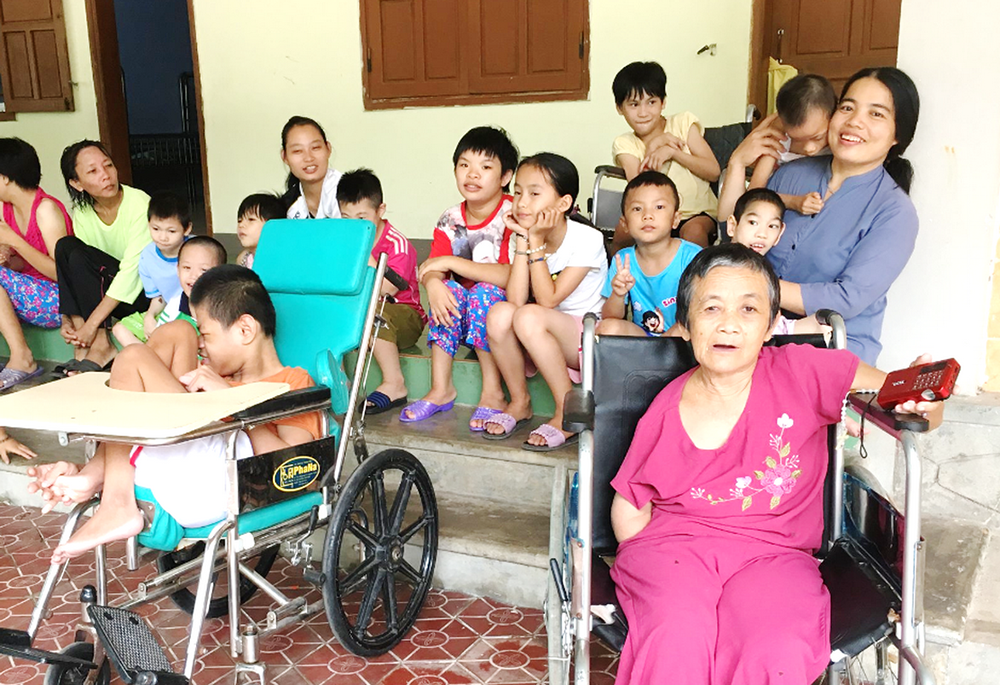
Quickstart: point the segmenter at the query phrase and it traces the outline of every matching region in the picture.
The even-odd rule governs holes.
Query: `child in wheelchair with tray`
[[[260,641],[292,623],[324,610],[336,637],[346,649],[362,657],[383,654],[397,644],[412,627],[427,595],[435,567],[438,529],[436,497],[427,472],[415,457],[399,449],[369,456],[364,437],[363,389],[382,300],[376,284],[393,277],[382,254],[373,269],[368,263],[376,231],[367,221],[331,219],[306,222],[275,220],[265,228],[253,269],[223,265],[206,273],[192,289],[191,306],[202,332],[201,346],[192,327],[178,322],[155,331],[148,346],[130,346],[117,359],[109,380],[92,373],[23,391],[16,402],[0,397],[0,412],[15,426],[59,432],[61,441],[82,440],[99,443],[92,460],[81,469],[65,463],[38,467],[32,489],[41,493],[48,509],[60,502],[74,503],[26,631],[0,628],[0,654],[48,663],[50,682],[90,682],[106,655],[126,683],[188,683],[194,671],[206,616],[228,613],[231,657],[244,656],[235,669],[255,673],[264,683],[264,666],[258,659]],[[85,611],[74,644],[57,654],[32,645],[69,560],[91,549],[96,550],[95,581],[80,594]],[[182,675],[175,672],[147,625],[130,609],[167,596],[192,615]],[[126,538],[128,568],[139,568],[137,543],[161,551],[160,574],[145,581],[120,604],[109,605],[105,544]],[[279,545],[307,581],[290,597],[265,577]],[[259,587],[273,603],[262,621],[241,612],[240,605]],[[326,526],[321,569],[313,569],[312,532]],[[87,412],[46,411],[51,405],[66,406],[65,397],[88,397]],[[348,444],[352,444],[359,463],[341,485]],[[211,599],[220,568],[228,582],[225,598]],[[345,354],[358,350],[351,380],[341,366]],[[97,513],[77,530],[82,515],[97,503]],[[342,429],[330,417],[342,415]],[[193,603],[187,588],[198,588]]]
[[[45,502],[82,503],[101,492],[101,505],[93,517],[53,552],[52,563],[60,563],[107,543],[132,537],[144,531],[144,510],[153,536],[166,548],[173,549],[183,536],[183,528],[196,528],[225,519],[227,482],[225,468],[227,441],[225,435],[213,435],[173,445],[136,447],[120,444],[100,444],[93,458],[80,470],[65,461],[36,468],[36,480],[29,489],[40,492]],[[225,264],[207,271],[196,283],[190,295],[191,310],[200,327],[203,364],[198,363],[199,340],[192,326],[182,322],[169,323],[151,336],[150,346],[126,346],[112,368],[109,387],[140,392],[167,393],[212,391],[253,382],[287,383],[292,391],[315,385],[306,370],[283,366],[274,345],[276,315],[272,303],[258,276],[247,268]],[[320,418],[313,412],[252,427],[237,437],[236,457],[262,454],[320,439]],[[140,512],[134,490],[147,496]]]

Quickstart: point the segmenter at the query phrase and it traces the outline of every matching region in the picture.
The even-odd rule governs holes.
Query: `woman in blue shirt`
[[[824,202],[820,213],[808,217],[793,211],[786,213],[786,233],[767,256],[781,279],[781,309],[800,315],[810,315],[825,307],[842,313],[847,323],[848,347],[867,363],[874,365],[882,346],[879,342],[888,289],[902,271],[913,250],[918,229],[917,214],[909,195],[913,167],[901,156],[913,139],[919,112],[919,97],[914,83],[903,71],[890,67],[860,70],[847,82],[829,126],[828,141],[832,155],[800,159],[782,166],[770,179],[768,187],[782,194],[802,195],[817,191]],[[767,131],[747,138],[730,160],[730,178],[744,178],[745,167],[755,162],[762,154],[777,155],[779,139]]]

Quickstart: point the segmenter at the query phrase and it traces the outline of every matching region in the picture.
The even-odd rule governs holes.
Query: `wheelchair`
[[[572,481],[565,484],[566,502],[561,520],[553,520],[552,539],[563,539],[562,559],[552,559],[546,617],[549,640],[550,683],[584,685],[590,682],[591,633],[616,652],[621,652],[628,629],[605,558],[615,556],[617,545],[609,517],[614,491],[610,484],[623,461],[638,422],[660,390],[696,364],[690,345],[679,338],[638,338],[595,335],[596,319],[590,315],[584,320],[582,386],[568,393],[563,429],[580,433],[578,470]],[[842,423],[829,429],[829,465],[824,490],[824,530],[820,570],[831,597],[831,663],[824,677],[826,683],[892,682],[887,649],[891,642],[898,648],[898,682],[932,684],[936,681],[923,660],[923,544],[920,531],[921,463],[914,434],[928,430],[924,419],[885,412],[871,402],[872,394],[851,394],[848,402],[868,421],[900,441],[906,465],[904,513],[897,511],[860,468],[845,472]],[[843,318],[830,310],[820,310],[818,317],[833,328],[829,346],[841,349],[847,346]],[[769,344],[800,343],[828,347],[823,335],[776,336]],[[863,681],[858,679],[862,654],[874,650],[874,678],[868,670]],[[871,654],[864,654],[864,669],[871,668]]]
[[[82,618],[73,644],[59,654],[31,647],[67,564],[50,566],[26,631],[0,628],[0,654],[49,664],[46,683],[107,683],[112,663],[125,683],[170,685],[191,683],[206,616],[228,615],[230,653],[237,662],[235,678],[246,672],[266,683],[266,671],[259,659],[261,641],[297,621],[324,610],[336,638],[351,652],[364,657],[386,653],[411,629],[430,588],[437,554],[438,515],[434,488],[425,469],[414,456],[396,448],[369,456],[364,435],[364,384],[371,361],[375,328],[382,325],[380,287],[384,275],[405,290],[405,282],[386,268],[386,254],[371,268],[368,263],[376,232],[370,222],[335,219],[307,221],[271,221],[263,232],[255,266],[277,309],[276,347],[283,363],[309,370],[317,387],[282,393],[259,402],[243,396],[244,408],[222,396],[233,391],[251,392],[257,384],[197,395],[132,396],[124,402],[161,401],[166,397],[215,400],[214,414],[194,411],[194,424],[145,430],[113,415],[122,398],[105,386],[106,374],[85,374],[25,391],[0,406],[10,425],[58,431],[61,441],[113,442],[140,445],[171,444],[209,435],[227,435],[228,514],[220,522],[170,536],[149,528],[125,544],[128,570],[137,570],[140,557],[159,555],[159,573],[144,582],[121,605],[109,606],[106,548],[97,547],[94,581],[81,592]],[[292,448],[236,459],[236,438],[240,431],[284,417],[319,411],[326,438]],[[182,674],[174,673],[164,651],[135,608],[168,595],[192,615]],[[265,577],[280,549],[292,565],[301,567],[305,586],[321,589],[321,599],[287,596]],[[39,415],[38,406],[60,395],[81,397],[80,386],[98,406],[88,423]],[[240,606],[257,590],[274,602],[263,620],[253,620]],[[74,507],[63,529],[61,543],[68,540],[85,511],[100,503],[98,498]],[[345,354],[357,348],[358,357],[350,384],[341,366]],[[353,444],[357,467],[342,483],[349,444]],[[219,572],[229,584],[225,596],[212,598]],[[311,540],[320,528],[326,528],[324,545],[316,551]]]
[[[613,238],[618,221],[622,214],[621,209],[622,196],[626,179],[624,171],[620,167],[608,165],[596,166],[592,195],[588,202],[591,223],[604,233],[608,242]],[[756,108],[751,104],[747,109],[745,121],[717,127],[705,128],[704,137],[716,158],[724,175],[730,156],[752,129],[754,120],[757,116]],[[709,184],[714,194],[718,195],[723,179],[721,175],[718,180]],[[719,235],[724,235],[725,231],[721,230]]]

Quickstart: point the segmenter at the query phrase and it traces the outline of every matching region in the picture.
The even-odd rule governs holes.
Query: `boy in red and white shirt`
[[[373,353],[382,373],[382,382],[367,398],[367,413],[376,414],[404,405],[407,400],[407,390],[399,359],[399,350],[413,346],[423,331],[427,318],[420,301],[416,253],[411,243],[383,217],[386,209],[380,181],[371,170],[362,168],[344,174],[338,183],[337,198],[342,218],[368,220],[376,226],[376,238],[369,263],[375,265],[381,253],[387,254],[387,266],[408,282],[409,287],[401,291],[384,278],[380,293],[394,297],[395,303],[385,302],[382,317],[388,325],[378,329]]]

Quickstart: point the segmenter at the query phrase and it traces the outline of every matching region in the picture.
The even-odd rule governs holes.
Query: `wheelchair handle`
[[[847,345],[846,329],[846,325],[842,316],[836,311],[829,309],[820,309],[815,313],[818,323],[829,326],[833,329],[832,334],[833,349],[846,349]]]
[[[388,281],[401,292],[409,289],[410,285],[406,279],[387,265],[384,274],[384,278]]]

